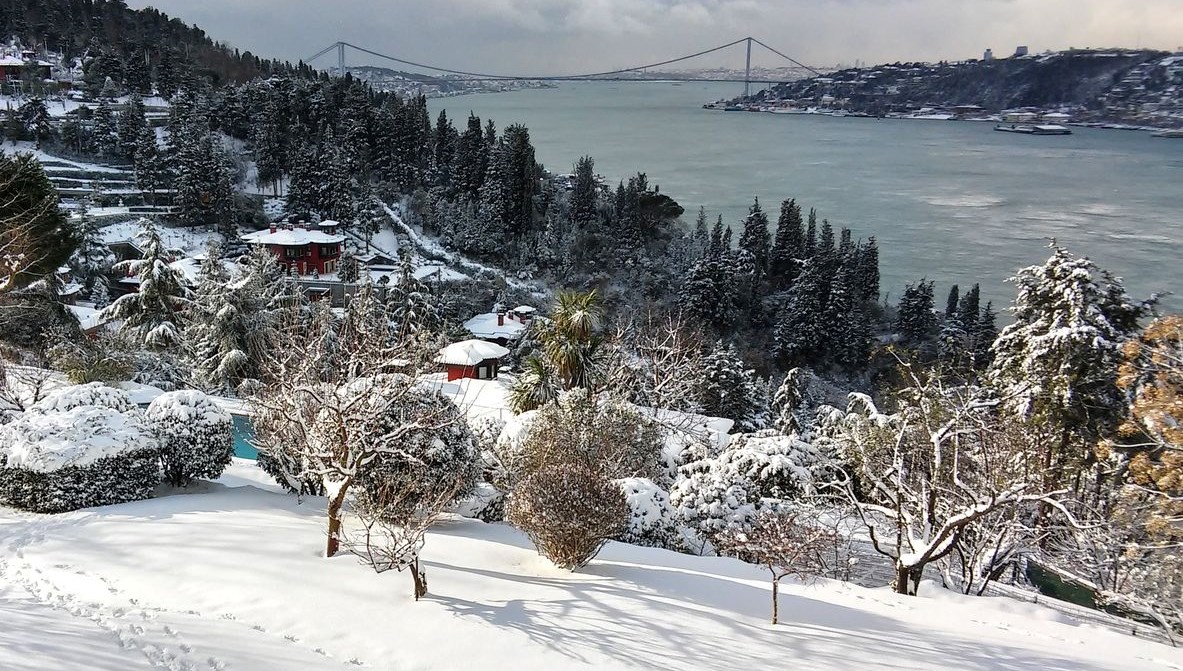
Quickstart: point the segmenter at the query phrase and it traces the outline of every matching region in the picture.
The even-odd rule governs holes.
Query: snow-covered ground
[[[265,669],[292,671],[333,668],[530,670],[535,669],[864,669],[869,668],[1019,670],[1177,669],[1183,667],[1183,651],[1071,622],[1054,611],[1006,599],[960,597],[930,586],[927,597],[913,598],[831,582],[782,586],[781,625],[768,625],[769,587],[761,569],[728,559],[704,558],[613,543],[585,569],[568,574],[538,557],[524,536],[509,526],[451,518],[431,532],[424,554],[430,594],[423,602],[411,600],[409,576],[393,573],[377,575],[347,555],[324,560],[324,500],[298,500],[278,492],[250,462],[237,460],[220,482],[152,500],[55,516],[36,516],[0,509],[0,667],[6,670]]]

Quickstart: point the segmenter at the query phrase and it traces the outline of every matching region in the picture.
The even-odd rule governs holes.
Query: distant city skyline
[[[128,0],[129,7],[151,6],[204,29],[213,38],[257,55],[295,61],[307,57],[340,39],[396,56],[440,66],[508,74],[565,74],[635,65],[682,55],[751,35],[809,65],[980,59],[987,48],[998,58],[1010,56],[1018,46],[1028,46],[1032,53],[1070,48],[1142,47],[1174,51],[1183,40],[1183,8],[1178,0],[898,0],[453,0],[411,1],[337,0],[330,4],[305,0],[149,0]],[[683,68],[737,67],[743,63],[742,48],[679,64]],[[785,63],[767,52],[753,54],[756,65],[772,68]],[[349,64],[392,65],[351,54]],[[328,67],[331,57],[316,64]]]

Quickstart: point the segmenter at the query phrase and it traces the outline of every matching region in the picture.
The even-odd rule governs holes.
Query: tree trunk
[[[775,625],[778,624],[778,597],[779,579],[775,578],[772,581],[772,609],[771,624]]]
[[[329,499],[327,512],[328,516],[328,531],[325,557],[332,557],[338,552],[340,544],[340,538],[342,526],[341,512],[349,485],[343,484],[336,494]]]
[[[418,557],[412,563],[410,567],[414,585],[413,588],[415,601],[419,600],[427,594],[427,583],[425,573],[420,567]]]
[[[910,595],[915,596],[923,567],[909,566],[901,564],[897,562],[896,567],[896,576],[892,586],[897,594]]]

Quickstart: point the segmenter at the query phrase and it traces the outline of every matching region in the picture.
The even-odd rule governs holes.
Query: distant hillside
[[[1025,57],[940,64],[900,63],[839,71],[828,75],[775,86],[759,94],[756,100],[792,100],[802,104],[822,104],[823,98],[848,110],[878,113],[908,111],[923,107],[949,107],[961,105],[978,105],[990,112],[1023,107],[1080,109],[1086,116],[1130,118],[1165,110],[1183,112],[1183,72],[1166,52],[1143,50],[1073,51]]]
[[[294,70],[290,63],[261,59],[248,52],[238,52],[214,41],[202,30],[153,9],[132,10],[121,0],[0,0],[0,36],[18,38],[26,47],[46,49],[64,55],[67,59],[85,55],[104,57],[99,76],[112,78],[119,84],[127,84],[125,78],[137,78],[145,68],[152,73],[159,69],[176,70],[176,77],[199,77],[216,85],[227,82],[242,82],[261,76]]]

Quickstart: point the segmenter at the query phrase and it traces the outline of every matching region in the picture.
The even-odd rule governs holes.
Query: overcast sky
[[[203,28],[214,38],[259,55],[294,60],[309,56],[340,39],[401,58],[464,70],[512,74],[568,74],[638,65],[689,53],[751,35],[808,64],[957,59],[979,57],[987,46],[1004,56],[1023,43],[1035,51],[1073,47],[1139,46],[1175,50],[1183,40],[1183,0],[151,0],[128,0],[129,7],[152,6]],[[703,67],[742,64],[742,49],[735,49],[731,55],[716,55],[688,62]],[[388,64],[351,54],[349,64]],[[766,54],[754,59],[761,65],[778,65],[777,58]],[[316,62],[327,66],[333,59]]]

